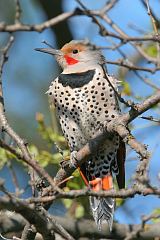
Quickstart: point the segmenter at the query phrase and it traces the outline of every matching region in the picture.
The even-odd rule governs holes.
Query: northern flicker
[[[54,55],[58,63],[62,67],[63,71],[51,84],[49,88],[48,93],[55,105],[62,130],[65,137],[69,145],[71,153],[79,150],[93,137],[96,131],[102,131],[102,127],[104,123],[107,124],[120,114],[118,103],[114,89],[117,90],[118,82],[114,77],[108,75],[104,63],[104,58],[100,51],[95,48],[92,44],[84,41],[77,41],[73,40],[63,46],[59,51],[52,48],[38,48],[36,50]],[[117,134],[109,134],[109,132],[103,145],[97,150],[96,154],[94,154],[80,167],[82,176],[86,184],[96,191],[113,189],[113,177],[116,176],[119,188],[123,188],[125,184],[125,172],[124,168],[125,154],[125,146]],[[95,221],[100,230],[103,221],[107,221],[110,229],[112,229],[113,217],[115,205],[115,198],[96,197],[90,196],[90,204]]]

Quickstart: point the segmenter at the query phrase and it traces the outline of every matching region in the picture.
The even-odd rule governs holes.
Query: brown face
[[[61,50],[64,55],[64,59],[65,57],[66,62],[68,65],[72,65],[77,63],[79,62],[77,57],[79,56],[79,53],[86,50],[86,46],[82,44],[74,44],[68,43],[64,45],[61,49]]]

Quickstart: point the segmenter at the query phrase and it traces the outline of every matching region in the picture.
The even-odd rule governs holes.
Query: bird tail
[[[90,204],[92,211],[94,219],[97,225],[99,230],[101,230],[101,226],[104,221],[105,221],[108,223],[110,231],[112,231],[113,218],[115,205],[115,199],[114,199],[110,197],[104,198],[106,197],[96,197],[90,196]],[[97,178],[91,181],[89,181],[90,187],[91,185],[92,190],[96,191],[103,190],[109,190],[113,188],[113,183],[112,176],[110,175],[108,175],[102,178]]]

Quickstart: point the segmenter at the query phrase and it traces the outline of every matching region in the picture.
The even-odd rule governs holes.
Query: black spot
[[[87,102],[90,102],[90,99],[87,99]]]
[[[98,82],[99,87],[101,84],[101,82]]]
[[[89,173],[92,174],[94,173],[94,170],[93,169],[89,169]]]
[[[99,80],[99,78],[96,79]]]
[[[106,115],[108,112],[108,110],[105,110]]]
[[[115,115],[111,115],[112,118],[115,118]]]
[[[105,165],[102,167],[107,170],[108,168],[109,170],[109,166]]]
[[[104,96],[104,93],[101,93],[101,96]]]
[[[110,97],[113,97],[112,93],[111,95],[110,93]]]
[[[107,104],[105,102],[104,107],[107,107]]]
[[[49,95],[52,95],[52,92],[49,92]]]
[[[95,176],[96,178],[100,177],[100,173],[96,173]]]

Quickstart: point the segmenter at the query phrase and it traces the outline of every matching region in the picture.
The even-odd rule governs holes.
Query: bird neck
[[[63,74],[77,73],[84,72],[89,70],[96,69],[102,67],[97,63],[91,63],[87,62],[89,63],[83,62],[79,62],[79,63],[72,65],[67,66],[63,71]]]

